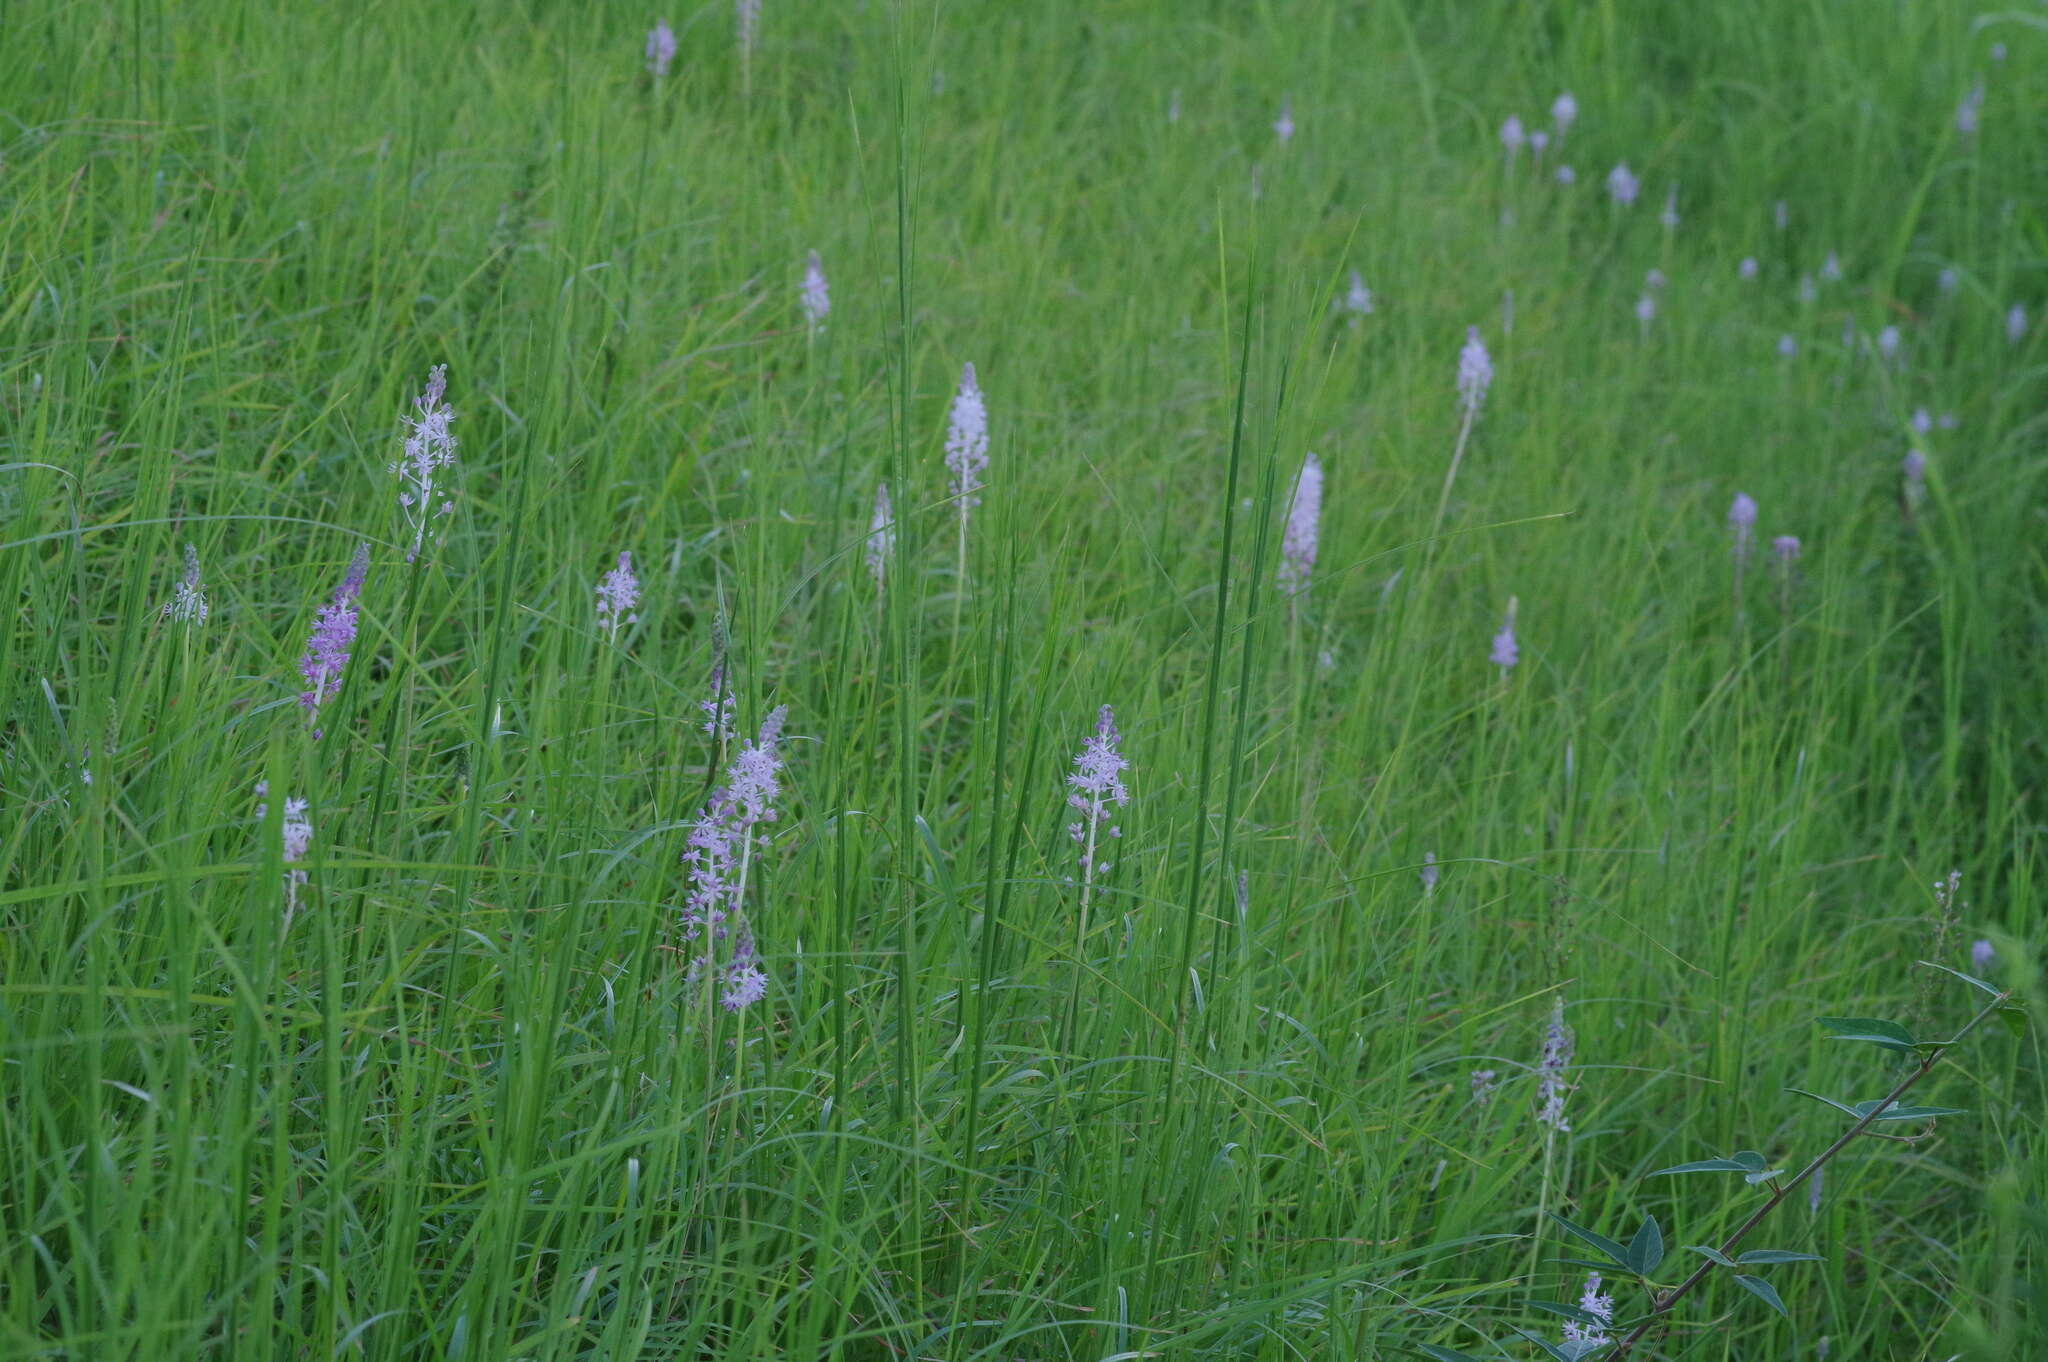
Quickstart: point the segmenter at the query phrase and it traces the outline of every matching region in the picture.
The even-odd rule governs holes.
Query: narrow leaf
[[[1437,1362],[1482,1362],[1475,1355],[1458,1350],[1437,1345],[1417,1343],[1406,1346]]]
[[[1816,1022],[1830,1034],[1830,1038],[1865,1042],[1898,1052],[1909,1052],[1916,1043],[1911,1033],[1899,1024],[1881,1019],[1820,1017]]]
[[[1665,1248],[1660,1227],[1653,1216],[1646,1216],[1628,1248],[1630,1267],[1640,1275],[1646,1277],[1654,1272],[1665,1256]]]
[[[1874,1118],[1878,1121],[1896,1121],[1930,1119],[1941,1116],[1965,1114],[1964,1109],[1892,1105]],[[1851,1113],[1861,1120],[1884,1105],[1881,1099],[1873,1099],[1856,1104]]]
[[[1745,1173],[1753,1171],[1733,1159],[1724,1159],[1719,1158],[1691,1162],[1654,1171],[1648,1176],[1655,1176],[1699,1172],[1730,1172]]]
[[[1616,1241],[1576,1224],[1553,1212],[1548,1212],[1549,1217],[1569,1233],[1612,1259],[1615,1266],[1631,1271],[1628,1250]]]
[[[1732,1268],[1738,1265],[1716,1248],[1698,1245],[1686,1246],[1691,1251],[1699,1254],[1720,1265]]]
[[[1943,965],[1928,961],[1918,961],[1920,965],[1939,970],[1975,987],[1995,997],[2003,995],[2004,991],[1985,981]]]
[[[1743,1288],[1756,1296],[1781,1314],[1789,1318],[1789,1314],[1777,1292],[1768,1281],[1758,1277],[1736,1273],[1731,1279]]]
[[[1779,1250],[1765,1249],[1744,1251],[1737,1256],[1737,1263],[1744,1265],[1783,1263],[1807,1261],[1824,1261],[1820,1255]]]
[[[1789,1088],[1785,1090],[1797,1095],[1805,1096],[1830,1106],[1855,1119],[1861,1119],[1862,1114],[1853,1107],[1830,1098],[1804,1090]]]

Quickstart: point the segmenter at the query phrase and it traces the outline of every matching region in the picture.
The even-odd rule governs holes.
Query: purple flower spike
[[[1743,258],[1738,267],[1738,277],[1743,280],[1751,280],[1757,277],[1759,270],[1759,264],[1754,256]]]
[[[402,457],[391,464],[389,470],[400,479],[399,506],[414,537],[406,561],[415,561],[426,545],[429,527],[434,519],[453,513],[453,502],[443,486],[455,464],[457,442],[449,427],[456,414],[442,402],[446,389],[447,365],[435,366],[420,397],[414,400],[416,415],[404,418],[409,429]]]
[[[1518,115],[1510,114],[1503,123],[1499,132],[1499,137],[1507,158],[1512,161],[1529,140],[1523,124]]]
[[[1981,976],[1989,973],[1997,964],[1997,952],[1990,939],[1978,939],[1972,944],[1971,959],[1973,969]]]
[[[161,616],[179,623],[205,625],[210,613],[210,608],[204,593],[197,547],[189,543],[184,546],[184,574],[174,589],[172,599],[163,606]]]
[[[1468,326],[1468,334],[1459,356],[1456,385],[1460,405],[1468,421],[1476,418],[1493,378],[1493,366],[1478,327]]]
[[[959,386],[952,405],[949,430],[945,446],[945,462],[951,474],[950,491],[958,503],[963,528],[971,510],[981,503],[977,492],[984,485],[980,476],[989,467],[987,413],[974,365],[970,361],[964,365]]]
[[[2027,311],[2024,305],[2016,302],[2009,309],[2006,316],[2006,333],[2009,344],[2017,345],[2024,340],[2028,332],[2029,326]]]
[[[1576,120],[1578,113],[1578,107],[1575,99],[1570,91],[1559,93],[1550,108],[1556,137],[1561,143]]]
[[[632,566],[630,552],[621,550],[615,567],[603,575],[596,588],[598,625],[609,632],[615,641],[620,625],[639,622],[636,609],[641,593],[641,586]]]
[[[369,557],[367,544],[357,547],[347,573],[327,605],[319,606],[299,668],[308,689],[299,696],[300,704],[310,717],[316,716],[321,705],[338,689],[357,633],[358,619],[357,602],[366,579]]]
[[[1518,603],[1515,598],[1511,598],[1502,627],[1493,636],[1489,659],[1490,663],[1501,668],[1504,675],[1519,663],[1519,651],[1515,627]]]
[[[1788,568],[1800,558],[1802,550],[1801,542],[1798,537],[1789,535],[1779,535],[1772,540],[1772,548],[1774,559],[1781,568]]]
[[[1738,566],[1746,562],[1751,554],[1758,514],[1758,506],[1754,499],[1745,493],[1739,491],[1734,495],[1727,517],[1734,541],[1734,556]]]
[[[887,483],[878,484],[865,551],[865,560],[879,590],[884,586],[888,565],[896,540],[892,506]]]
[[[1986,94],[1984,84],[1980,79],[1959,103],[1955,115],[1955,125],[1959,135],[1967,137],[1973,135],[1978,131],[1980,116]]]
[[[1558,1133],[1568,1133],[1570,1127],[1565,1111],[1565,1096],[1570,1087],[1563,1076],[1571,1063],[1575,1052],[1575,1040],[1572,1030],[1564,1021],[1564,1000],[1561,994],[1555,998],[1551,1018],[1546,1030],[1539,1070],[1537,1122]]]
[[[1908,452],[1901,461],[1901,473],[1909,487],[1917,489],[1924,484],[1927,462],[1927,457],[1924,452],[1915,449]]]
[[[829,288],[819,253],[813,250],[808,253],[804,277],[799,293],[800,306],[810,331],[814,334],[821,330],[830,311]]]
[[[1620,162],[1611,170],[1607,179],[1607,187],[1611,197],[1620,206],[1626,208],[1633,204],[1638,194],[1638,181],[1625,162]]]
[[[764,721],[756,740],[743,745],[728,768],[725,780],[692,824],[682,858],[689,883],[683,910],[683,939],[702,943],[701,952],[691,965],[691,980],[698,986],[721,985],[720,1001],[728,1011],[737,1012],[765,996],[767,977],[759,968],[752,932],[745,915],[744,902],[754,851],[767,841],[756,829],[780,817],[774,806],[780,792],[779,778],[783,763],[778,750],[787,707],[777,707]],[[732,942],[724,965],[717,962],[718,942]]]
[[[1106,826],[1110,805],[1126,806],[1130,797],[1121,775],[1131,765],[1118,751],[1121,739],[1110,705],[1104,704],[1099,711],[1096,728],[1074,760],[1074,771],[1067,776],[1067,802],[1081,817],[1067,827],[1070,837],[1083,848],[1079,864],[1084,878],[1083,904],[1095,877],[1110,867],[1099,860],[1099,837],[1118,838],[1121,834],[1119,826]]]
[[[1323,487],[1323,472],[1315,455],[1311,451],[1305,457],[1295,485],[1292,502],[1283,537],[1282,560],[1278,573],[1278,587],[1283,594],[1293,596],[1306,591],[1313,573],[1318,547],[1319,521]]]
[[[1680,225],[1680,216],[1678,212],[1678,185],[1674,182],[1668,188],[1666,200],[1659,219],[1662,226],[1669,230],[1674,230]]]
[[[285,863],[284,882],[286,893],[285,925],[288,927],[299,906],[298,890],[308,882],[308,872],[296,866],[309,852],[315,831],[310,819],[308,799],[286,796],[281,823],[281,860]],[[254,815],[259,822],[267,816],[268,782],[260,780],[254,789],[258,799]]]
[[[1291,114],[1291,97],[1283,96],[1278,116],[1272,126],[1277,137],[1283,146],[1290,141],[1297,128]]]
[[[678,49],[675,35],[666,20],[662,18],[648,34],[645,48],[646,70],[657,79],[665,78]]]
[[[736,40],[743,59],[750,59],[756,44],[762,0],[735,0]]]
[[[1374,304],[1372,292],[1365,284],[1359,271],[1351,270],[1349,280],[1349,287],[1341,303],[1343,309],[1353,315],[1354,321],[1358,317],[1373,314]]]

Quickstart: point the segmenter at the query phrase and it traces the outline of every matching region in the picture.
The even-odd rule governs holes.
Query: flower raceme
[[[1493,366],[1478,327],[1468,326],[1467,338],[1459,354],[1456,383],[1459,404],[1468,421],[1476,418],[1493,378]]]
[[[702,944],[691,968],[691,980],[700,986],[720,986],[720,1003],[734,1013],[765,996],[767,977],[758,964],[753,934],[743,907],[754,849],[766,843],[759,826],[776,821],[782,763],[779,747],[787,706],[770,711],[754,740],[743,744],[727,769],[725,780],[692,823],[682,858],[689,883],[683,909],[683,939]],[[718,960],[720,942],[731,942],[723,964]]]
[[[804,277],[799,292],[799,303],[809,329],[813,335],[821,331],[829,314],[831,305],[828,284],[819,253],[813,250],[808,253]]]
[[[1120,737],[1111,706],[1104,704],[1099,711],[1095,732],[1087,738],[1074,760],[1074,769],[1067,777],[1067,804],[1081,816],[1067,828],[1070,837],[1083,848],[1080,864],[1085,882],[1091,882],[1097,872],[1108,868],[1098,861],[1099,837],[1118,838],[1122,834],[1116,825],[1103,826],[1110,816],[1110,806],[1127,805],[1130,797],[1121,775],[1131,765],[1119,752]]]
[[[188,543],[183,548],[184,573],[175,587],[172,599],[162,607],[161,616],[178,623],[205,625],[210,613],[201,578],[201,569],[196,546]]]
[[[636,608],[640,600],[641,586],[632,566],[630,552],[621,550],[615,566],[605,573],[596,586],[598,624],[615,641],[621,624],[638,623]]]
[[[415,415],[404,418],[409,429],[401,458],[392,462],[390,469],[400,480],[399,506],[414,540],[407,552],[407,562],[415,561],[426,545],[430,523],[453,513],[454,503],[445,485],[454,467],[457,442],[449,429],[455,414],[444,402],[448,366],[436,365],[415,404]]]
[[[1518,601],[1511,597],[1502,626],[1493,636],[1489,659],[1491,664],[1500,667],[1504,678],[1509,670],[1517,665],[1519,658],[1519,648],[1515,629]]]
[[[1306,591],[1313,573],[1318,551],[1319,521],[1323,490],[1323,472],[1315,453],[1306,454],[1295,484],[1290,510],[1283,535],[1282,560],[1278,573],[1278,587],[1283,594],[1293,596]]]
[[[1565,1098],[1570,1086],[1564,1076],[1572,1061],[1575,1049],[1574,1034],[1564,1020],[1564,998],[1559,994],[1554,1000],[1551,1018],[1547,1027],[1538,1069],[1538,1122],[1559,1133],[1569,1133],[1570,1127],[1565,1110]]]
[[[358,600],[366,579],[369,560],[367,544],[358,546],[345,576],[328,603],[318,608],[299,667],[307,688],[298,699],[309,717],[316,717],[321,706],[338,688],[358,630]]]
[[[957,501],[963,527],[971,510],[981,503],[977,492],[984,485],[980,476],[989,467],[987,411],[973,362],[964,364],[959,386],[952,404],[949,429],[945,446],[945,462],[951,474],[950,492]]]
[[[887,483],[878,483],[865,550],[866,564],[875,581],[878,591],[885,585],[888,563],[893,552],[896,538],[892,506]]]
[[[648,34],[645,47],[645,59],[648,72],[657,79],[665,78],[677,51],[677,39],[668,22],[662,18]]]

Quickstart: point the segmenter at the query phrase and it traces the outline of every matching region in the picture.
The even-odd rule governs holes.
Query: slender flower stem
[[[1433,542],[1441,528],[1453,486],[1476,416],[1476,405],[1466,405],[1452,459],[1449,466],[1431,526],[1430,539]]]
[[[1906,1093],[1930,1073],[1946,1052],[2009,1000],[2010,993],[2001,993],[1967,1022],[1955,1035],[1932,1051],[1867,1114],[1810,1161],[1795,1177],[1784,1179],[1767,1200],[1725,1239],[1718,1249],[1723,1256],[1730,1256],[1739,1243],[1793,1193],[1806,1186],[1815,1172],[1862,1134]],[[1616,1362],[1627,1355],[1672,1308],[1703,1281],[1718,1264],[1706,1259],[1677,1286],[1655,1298],[1650,1313],[1621,1340],[1605,1362]]]

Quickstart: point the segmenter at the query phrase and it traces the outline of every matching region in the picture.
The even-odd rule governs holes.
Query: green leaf
[[[1816,1022],[1830,1033],[1830,1038],[1866,1042],[1897,1052],[1910,1053],[1916,1043],[1911,1033],[1900,1024],[1880,1019],[1820,1017]]]
[[[1476,1356],[1459,1350],[1437,1345],[1417,1343],[1406,1346],[1437,1362],[1482,1362]]]
[[[2007,1005],[1998,1009],[1998,1017],[2014,1037],[2024,1038],[2027,1033],[2027,1016],[2024,1008],[2014,1005]]]
[[[1756,1296],[1781,1314],[1789,1318],[1789,1314],[1777,1292],[1770,1283],[1761,1278],[1737,1273],[1731,1279],[1743,1288]]]
[[[1804,1090],[1787,1088],[1786,1091],[1812,1099],[1830,1106],[1854,1118],[1860,1119],[1859,1113],[1852,1107],[1846,1104],[1824,1096]]]
[[[1882,1113],[1874,1118],[1878,1121],[1896,1121],[1930,1119],[1941,1116],[1965,1114],[1964,1109],[1936,1107],[1914,1107],[1894,1105],[1883,1109]],[[1883,1107],[1882,1098],[1858,1103],[1851,1112],[1860,1120]]]
[[[1665,1256],[1665,1248],[1660,1227],[1653,1216],[1647,1216],[1628,1247],[1629,1265],[1639,1275],[1647,1277],[1654,1272]]]
[[[1656,1176],[1697,1172],[1731,1172],[1746,1173],[1755,1171],[1732,1159],[1722,1159],[1718,1158],[1698,1161],[1657,1170],[1647,1176]]]
[[[1745,1174],[1748,1181],[1753,1183],[1778,1175],[1778,1170],[1768,1170],[1763,1155],[1755,1151],[1741,1150],[1728,1157],[1696,1161],[1655,1171],[1647,1176],[1696,1172],[1737,1172]]]
[[[1616,1241],[1576,1224],[1553,1212],[1547,1212],[1550,1218],[1569,1233],[1612,1259],[1614,1266],[1632,1271],[1628,1250]]]
[[[1737,1256],[1737,1263],[1744,1265],[1752,1265],[1810,1261],[1824,1261],[1820,1255],[1779,1250],[1765,1249],[1744,1251]]]
[[[1556,1264],[1582,1267],[1605,1273],[1612,1271],[1616,1265],[1612,1262],[1587,1260],[1569,1257],[1558,1257],[1552,1260]]]
[[[1975,987],[1995,997],[2004,995],[2004,991],[1981,979],[1963,973],[1952,968],[1928,961],[1918,961],[1920,965],[1939,970]]]
[[[1786,1091],[1816,1100],[1832,1107],[1857,1121],[1862,1121],[1882,1105],[1882,1099],[1873,1099],[1850,1105],[1808,1091],[1788,1088]],[[1893,1106],[1875,1118],[1880,1121],[1892,1121],[1930,1119],[1940,1116],[1966,1114],[1964,1109],[1929,1107],[1909,1107]]]
[[[1609,1323],[1580,1307],[1564,1303],[1538,1300],[1531,1300],[1526,1303],[1531,1308],[1553,1314],[1593,1328],[1606,1329]]]
[[[1691,1251],[1702,1255],[1720,1265],[1732,1268],[1738,1265],[1718,1249],[1706,1246],[1694,1245],[1686,1247]]]

